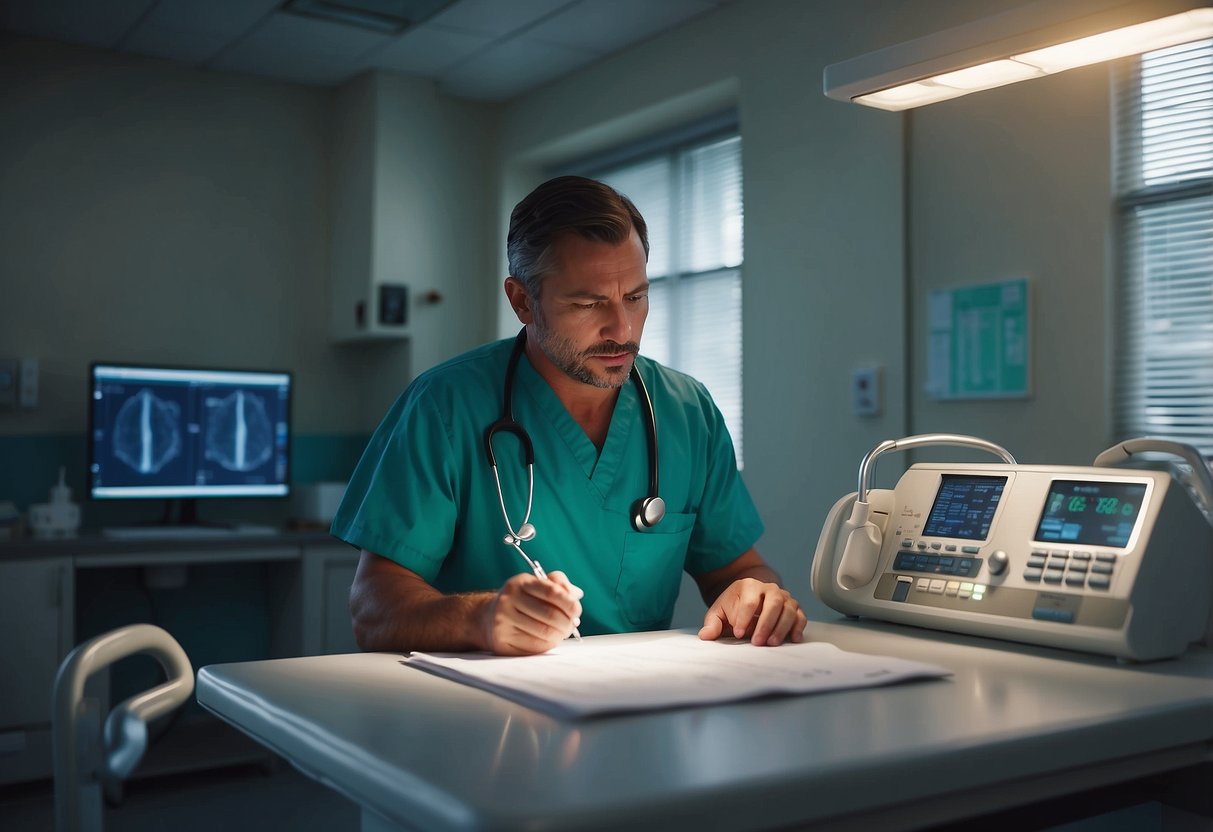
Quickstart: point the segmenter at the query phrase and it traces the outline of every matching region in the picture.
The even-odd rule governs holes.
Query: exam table
[[[731,830],[810,826],[815,829],[909,829],[986,815],[1166,773],[1173,778],[1204,776],[1213,760],[1213,651],[1198,647],[1173,660],[1128,665],[1109,658],[885,624],[841,620],[810,623],[806,635],[854,651],[939,664],[954,671],[950,678],[871,688],[574,720],[558,719],[495,695],[402,665],[402,655],[383,653],[310,657],[208,666],[197,673],[198,702],[362,807],[363,830],[672,829]],[[595,637],[634,640],[663,637],[667,632]]]

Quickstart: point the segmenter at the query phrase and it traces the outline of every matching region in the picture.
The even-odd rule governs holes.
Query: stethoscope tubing
[[[536,533],[530,522],[534,493],[534,451],[533,444],[525,428],[514,419],[512,409],[513,385],[518,363],[525,350],[527,329],[523,327],[516,337],[507,366],[503,388],[502,415],[485,430],[484,441],[486,453],[493,475],[503,519],[508,532],[502,541],[517,550],[537,574],[543,569],[520,548],[520,542],[532,539]],[[497,432],[513,433],[521,443],[528,475],[528,490],[526,510],[521,524],[516,529],[511,522],[506,506],[492,440]],[[630,376],[636,387],[642,413],[647,430],[647,446],[649,454],[649,496],[637,501],[637,505],[647,505],[652,502],[657,502],[661,508],[654,520],[642,520],[634,516],[633,525],[641,530],[640,524],[647,527],[659,521],[664,513],[664,504],[658,496],[658,456],[655,417],[652,401],[640,374],[634,364]]]
[[[527,467],[528,477],[528,494],[527,505],[524,517],[517,531],[512,526],[504,501],[503,490],[501,484],[497,467],[495,461],[490,465],[495,480],[500,506],[509,534],[506,540],[507,544],[515,546],[521,554],[522,550],[515,544],[514,539],[524,539],[521,533],[523,528],[528,524],[532,508],[534,489],[533,463],[528,463]],[[530,559],[524,554],[522,554],[530,563]]]

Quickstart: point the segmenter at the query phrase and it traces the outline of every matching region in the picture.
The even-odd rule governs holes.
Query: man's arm
[[[546,652],[569,635],[579,622],[581,590],[570,584],[562,572],[551,572],[546,581],[526,573],[513,576],[500,590],[449,595],[441,593],[414,572],[389,559],[363,550],[351,589],[350,603],[355,639],[363,651],[456,651],[486,650],[505,655],[522,655]]]
[[[749,637],[753,644],[775,646],[787,640],[802,642],[807,619],[798,602],[782,587],[778,574],[768,566],[756,549],[751,548],[727,565],[695,578],[702,596],[709,607],[698,637],[704,640],[713,640],[729,632],[736,638]]]

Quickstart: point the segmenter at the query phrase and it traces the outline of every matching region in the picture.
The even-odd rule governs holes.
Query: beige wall
[[[978,434],[1004,445],[1022,462],[1089,464],[1098,452],[1113,444],[1108,394],[1110,235],[1112,220],[1109,67],[1097,66],[945,102],[915,112],[912,117],[910,199],[912,302],[914,342],[912,430]],[[924,395],[927,366],[923,348],[929,290],[1026,277],[1032,292],[1032,397],[1015,401],[943,402]]]
[[[92,360],[284,369],[296,372],[296,430],[308,433],[368,433],[415,372],[487,338],[491,307],[475,283],[490,269],[486,228],[493,192],[490,154],[493,108],[438,96],[430,82],[386,76],[379,141],[396,152],[390,167],[380,164],[359,188],[340,190],[333,181],[338,117],[335,92],[247,76],[195,70],[164,61],[2,35],[3,69],[0,78],[0,355],[41,360],[41,402],[35,410],[0,411],[0,436],[84,433],[86,368]],[[330,238],[338,210],[353,224],[378,224],[378,248],[361,257],[419,292],[437,288],[445,302],[413,310],[414,349],[406,342],[335,346],[330,336]]]
[[[0,235],[4,240],[0,326],[0,354],[40,358],[42,403],[36,411],[0,413],[0,431],[7,433],[83,432],[86,367],[93,360],[218,364],[244,367],[297,368],[301,375],[297,409],[303,420],[320,428],[335,426],[314,382],[344,376],[322,336],[327,245],[328,92],[247,78],[218,76],[160,62],[44,42],[5,42],[6,71],[0,74]],[[337,396],[356,396],[356,378],[338,382]]]

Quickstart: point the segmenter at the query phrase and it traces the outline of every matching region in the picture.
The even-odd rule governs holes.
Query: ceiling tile
[[[424,24],[407,32],[370,56],[370,64],[376,67],[431,77],[455,65],[489,45],[493,40],[488,36],[448,28],[434,24]]]
[[[281,5],[282,0],[170,0],[166,2],[159,2],[141,23],[140,29],[148,27],[179,32],[188,32],[216,36],[236,37],[251,28]]]
[[[105,48],[112,48],[156,0],[96,0],[92,2],[77,0],[1,0],[0,5],[0,29],[69,43],[82,44]]]
[[[550,16],[525,32],[525,38],[568,46],[589,49],[599,54],[605,54],[639,42],[710,9],[702,0],[612,0],[605,2],[584,0]]]
[[[258,74],[299,83],[332,86],[342,83],[367,68],[366,55],[391,41],[391,36],[350,26],[280,13],[275,13],[209,61],[206,65],[217,69]]]
[[[225,68],[255,60],[291,61],[318,58],[335,63],[346,62],[352,65],[359,64],[361,58],[369,52],[385,45],[391,40],[391,36],[353,26],[278,12],[267,17],[244,37],[235,42],[214,61],[215,66]]]
[[[564,7],[576,4],[576,0],[462,0],[434,16],[429,22],[450,28],[455,28],[496,38],[519,30]]]
[[[145,26],[141,26],[139,30],[123,41],[123,48],[132,52],[195,65],[204,64],[223,49],[230,42],[231,38],[190,31],[178,31]]]
[[[242,35],[275,9],[280,0],[174,0],[158,3],[119,44],[120,49],[197,65],[205,63]]]
[[[596,56],[584,50],[567,48],[521,38],[513,38],[499,43],[439,76],[440,85],[446,91],[456,96],[482,100],[501,101],[560,76],[564,73],[594,60]]]
[[[26,35],[156,56],[189,64],[263,75],[301,83],[331,86],[373,67],[439,79],[445,91],[467,98],[500,101],[550,81],[571,70],[653,35],[729,0],[459,0],[399,36],[281,12],[281,0],[0,0],[0,28]]]

